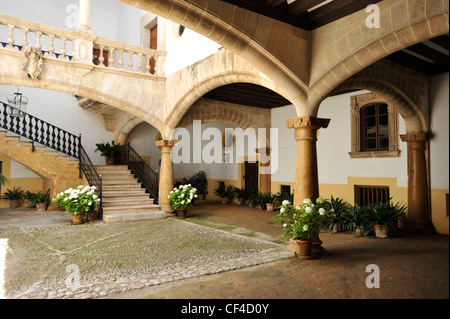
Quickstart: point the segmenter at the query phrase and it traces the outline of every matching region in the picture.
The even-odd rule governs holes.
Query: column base
[[[411,223],[407,223],[409,224],[405,226],[405,230],[408,232],[413,233],[418,233],[426,235],[431,235],[436,234],[436,232],[435,228],[432,223],[428,224]]]

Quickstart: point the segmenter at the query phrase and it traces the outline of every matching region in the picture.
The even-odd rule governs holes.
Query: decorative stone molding
[[[40,80],[41,78],[43,63],[43,56],[41,50],[36,48],[33,48],[29,46],[24,47],[22,51],[24,58],[22,59],[23,71],[25,76],[34,80]]]
[[[286,127],[295,129],[295,137],[297,141],[304,139],[313,139],[317,140],[317,131],[321,128],[327,128],[331,119],[326,119],[309,116],[304,116],[306,117],[301,117],[293,119],[286,119]]]
[[[293,119],[288,119],[286,120],[286,124],[288,128],[295,128],[295,129],[299,128],[308,127],[315,128],[313,127],[322,128],[327,128],[329,124],[330,120],[331,119],[326,119],[318,118],[310,116],[304,116],[306,117],[301,117]]]
[[[402,135],[400,135],[401,140],[404,142],[410,143],[411,142],[426,142],[429,138],[429,133],[427,132],[418,132],[414,133],[409,133]]]
[[[387,100],[372,92],[364,94],[352,96],[351,99],[351,151],[349,154],[351,158],[398,157],[400,156],[400,151],[398,147],[398,112]],[[362,108],[372,103],[384,103],[388,105],[389,136],[389,149],[381,151],[361,151],[361,143],[360,138],[361,132],[360,113]]]

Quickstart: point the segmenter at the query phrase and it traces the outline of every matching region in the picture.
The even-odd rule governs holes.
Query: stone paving
[[[284,245],[230,233],[172,218],[162,220],[153,220],[108,224],[97,222],[77,226],[65,225],[30,227],[9,227],[0,229],[0,238],[8,238],[9,249],[6,260],[5,280],[6,284],[6,297],[13,299],[76,299],[86,299],[108,297],[128,291],[185,279],[229,271],[271,262],[293,256],[292,252],[286,250]]]

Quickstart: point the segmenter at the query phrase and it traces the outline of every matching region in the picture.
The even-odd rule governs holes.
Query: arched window
[[[358,95],[351,96],[351,152],[348,154],[353,158],[393,157],[400,157],[400,151],[398,147],[398,113],[393,105],[389,105],[389,102],[373,93],[367,93]]]
[[[388,108],[387,104],[376,103],[363,107],[360,112],[361,134],[361,151],[380,151],[389,149],[389,123]]]

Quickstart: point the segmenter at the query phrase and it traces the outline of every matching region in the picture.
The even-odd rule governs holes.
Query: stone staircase
[[[68,188],[77,186],[77,185],[86,183],[85,179],[79,179],[78,159],[73,158],[44,146],[37,144],[33,146],[33,142],[16,135],[0,129],[0,153],[1,153],[20,163],[39,175],[44,181],[44,187],[51,187],[51,198]]]
[[[131,172],[126,165],[105,165],[101,166],[96,166],[96,170],[102,177],[103,218],[103,221],[108,223],[135,220],[165,218],[166,214],[160,210],[160,206],[155,204],[153,199],[151,199],[145,190]]]

